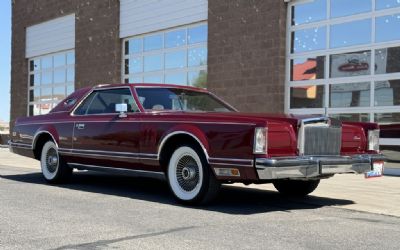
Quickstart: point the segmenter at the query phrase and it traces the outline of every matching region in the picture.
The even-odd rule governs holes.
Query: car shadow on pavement
[[[227,185],[223,185],[217,199],[209,205],[201,206],[184,206],[188,208],[201,209],[230,214],[252,214],[279,211],[284,212],[291,212],[292,210],[313,209],[328,206],[336,206],[352,204],[355,203],[350,200],[325,198],[323,197],[309,196],[301,199],[282,196],[277,192],[254,188],[250,188]],[[116,196],[165,204],[177,206],[183,206],[176,201],[170,191],[167,183],[160,180],[111,175],[93,172],[75,172],[69,182],[65,184],[53,185],[60,188]],[[27,183],[52,186],[44,181],[41,173],[25,173],[27,174],[7,175],[0,175],[0,177],[9,180]]]

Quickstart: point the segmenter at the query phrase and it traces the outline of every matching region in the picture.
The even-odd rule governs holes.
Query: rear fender
[[[32,148],[35,149],[36,147],[37,142],[41,135],[46,134],[50,136],[53,140],[57,147],[58,147],[59,141],[59,136],[56,130],[53,126],[49,125],[45,125],[45,126],[40,127],[36,132],[33,137]]]

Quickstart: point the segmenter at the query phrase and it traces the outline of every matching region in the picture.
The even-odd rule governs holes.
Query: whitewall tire
[[[44,144],[42,149],[40,161],[41,165],[42,174],[46,181],[53,183],[61,182],[67,180],[70,176],[73,170],[67,166],[60,156],[56,145],[53,141],[49,141]]]
[[[181,202],[191,204],[206,203],[216,196],[220,187],[220,183],[215,178],[205,158],[204,154],[194,145],[182,145],[175,150],[170,158],[167,172],[168,182],[171,190],[176,198]]]

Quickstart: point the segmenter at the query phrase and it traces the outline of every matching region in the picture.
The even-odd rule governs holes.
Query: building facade
[[[11,124],[17,117],[44,114],[71,92],[82,87],[108,83],[174,83],[208,88],[242,111],[259,112],[281,112],[299,114],[324,114],[350,121],[373,121],[381,123],[400,122],[400,2],[396,0],[168,0],[67,0],[60,1],[35,0],[13,0],[12,13],[12,47]]]

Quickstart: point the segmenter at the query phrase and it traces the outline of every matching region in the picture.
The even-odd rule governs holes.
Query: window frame
[[[76,66],[75,57],[75,49],[70,49],[68,50],[60,51],[30,58],[27,58],[28,80],[27,85],[28,89],[27,94],[27,116],[43,115],[49,113],[42,113],[40,108],[38,114],[34,114],[35,105],[50,105],[49,112],[59,103],[61,102],[68,96],[75,91],[75,64]],[[64,81],[56,83],[54,80],[55,76],[55,72],[63,69],[64,75]],[[47,100],[45,101],[41,100],[42,96],[42,89],[51,89],[51,100]],[[42,77],[43,73],[50,73],[52,77],[51,83],[42,85]],[[64,87],[64,96],[59,100],[55,100],[56,92],[55,94],[55,89],[59,88]],[[64,59],[64,64],[60,66],[54,66],[54,57],[61,56],[59,55],[63,55]],[[45,58],[51,58],[51,67],[43,69],[41,60]],[[35,77],[36,74],[40,74],[40,85],[31,85],[31,76]],[[30,100],[30,92],[39,91],[39,100]],[[31,70],[31,62],[37,61],[35,60],[40,60],[40,69],[35,69]],[[68,71],[73,69],[74,75],[72,81],[68,81]],[[74,60],[72,64],[68,64],[68,54],[73,53],[74,57]],[[67,91],[69,87],[72,87],[72,92]],[[31,107],[32,105],[32,114],[30,114]]]
[[[196,92],[203,93],[208,95],[214,100],[218,103],[224,105],[222,106],[226,106],[230,113],[231,112],[239,112],[237,109],[214,94],[206,90],[202,91],[194,90],[195,89],[185,88],[186,87],[181,88],[178,86],[165,86],[159,85],[161,86],[157,86],[147,85],[149,86],[143,85],[139,85],[141,86],[136,86],[134,87],[134,91],[137,97],[137,101],[140,105],[140,107],[143,111],[145,113],[149,113],[158,112],[157,110],[151,109],[145,109],[145,108],[140,101],[139,94],[137,91],[139,89],[179,89],[183,90]],[[166,109],[161,111],[166,112],[189,112],[191,111],[183,110],[170,110]],[[215,112],[213,111],[194,111],[197,112]],[[217,112],[219,111],[214,111]]]
[[[297,0],[289,2],[287,6],[286,35],[286,47],[285,100],[284,105],[285,113],[302,114],[342,114],[365,113],[369,113],[370,122],[374,122],[374,114],[379,113],[389,113],[398,111],[399,106],[374,106],[375,88],[375,83],[381,81],[400,79],[400,72],[396,73],[377,74],[375,68],[371,67],[371,71],[368,75],[344,77],[330,78],[330,55],[369,50],[371,54],[371,65],[375,65],[375,51],[381,49],[393,47],[400,47],[400,39],[391,41],[380,42],[376,42],[375,38],[376,32],[376,19],[380,17],[398,14],[400,15],[400,6],[378,10],[376,8],[376,0],[372,0],[372,4],[371,11],[342,17],[331,18],[330,0],[327,0],[326,9],[326,18],[319,21],[296,25],[292,24],[292,11],[295,5],[307,3],[307,0]],[[371,42],[366,44],[335,48],[330,48],[330,41],[331,25],[340,24],[364,19],[371,19]],[[366,107],[352,107],[330,108],[330,85],[348,83],[355,83],[359,82],[369,82],[370,86],[370,105]],[[291,87],[304,86],[309,85],[325,85],[325,99],[323,108],[304,108],[294,109],[290,108],[290,91]],[[292,53],[292,32],[305,29],[316,28],[326,27],[326,49],[320,50]],[[317,79],[297,81],[291,80],[291,60],[302,59],[309,57],[318,57],[325,56],[324,69],[324,77],[321,79]]]
[[[207,72],[208,62],[203,65],[193,66],[189,67],[189,50],[197,48],[206,48],[207,52],[206,57],[206,61],[208,61],[208,33],[207,36],[207,41],[191,44],[190,45],[188,36],[189,32],[189,29],[206,25],[208,30],[208,21],[202,21],[194,23],[182,25],[167,29],[126,37],[122,39],[122,50],[121,81],[124,83],[157,83],[155,82],[147,82],[143,80],[147,77],[161,77],[161,84],[167,84],[167,75],[182,74],[185,74],[186,84],[180,84],[183,86],[191,86],[189,74],[192,72]],[[166,54],[173,52],[178,52],[183,50],[186,51],[186,66],[181,68],[167,69],[165,63]],[[167,33],[181,30],[185,30],[186,37],[184,45],[173,47],[166,47],[166,43],[165,38]],[[153,55],[162,55],[162,66],[161,70],[146,72],[144,70],[144,60],[145,56],[150,56]],[[162,34],[162,48],[157,50],[145,51],[144,48],[144,38],[150,36],[159,35],[157,34]],[[141,59],[142,65],[142,71],[139,73],[134,73],[129,69],[129,73],[125,74],[126,67],[129,68],[129,64],[126,66],[126,60],[130,60],[135,57]],[[124,54],[127,48],[126,43],[128,40],[137,38],[141,39],[141,44],[142,50],[139,52]],[[137,77],[142,80],[138,82],[129,81],[129,78],[136,78]]]
[[[77,114],[75,113],[77,109],[79,109],[92,94],[96,93],[96,94],[100,91],[112,90],[119,89],[129,89],[131,95],[135,105],[136,105],[137,109],[137,111],[133,112],[127,112],[127,114],[133,114],[140,113],[142,112],[141,108],[138,104],[133,91],[131,87],[129,86],[119,86],[121,87],[101,88],[94,88],[85,95],[74,108],[71,112],[70,115],[79,117],[86,116],[95,116],[108,115],[112,115],[114,116],[119,114],[117,113],[108,113],[88,114],[87,111],[88,109],[92,103],[94,99],[91,102],[85,112],[85,114]]]

